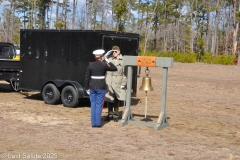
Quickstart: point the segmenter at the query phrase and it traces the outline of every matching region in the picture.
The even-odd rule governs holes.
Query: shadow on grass
[[[24,98],[32,100],[44,101],[43,100],[41,93],[30,94],[27,92],[22,92],[21,94],[26,96]],[[73,108],[86,107],[90,107],[90,100],[86,98],[82,98],[84,99],[79,99],[79,102],[77,106]],[[61,100],[61,96],[59,100],[55,105],[58,105],[62,104]],[[68,108],[67,106],[66,108]]]
[[[41,101],[43,100],[41,94],[41,93],[30,94],[30,92],[21,92],[19,93],[25,96],[24,98],[34,100],[40,100],[38,101],[42,100]]]
[[[4,83],[2,84],[1,82],[0,87],[0,92],[5,93],[7,93],[16,92],[11,88],[10,84]]]

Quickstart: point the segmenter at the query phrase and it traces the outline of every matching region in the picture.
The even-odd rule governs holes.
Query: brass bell
[[[149,91],[153,91],[153,88],[151,83],[151,79],[149,76],[148,78],[149,72],[148,66],[146,70],[145,69],[146,77],[143,77],[142,82],[142,84],[140,88],[138,89],[140,90]]]
[[[153,88],[151,82],[151,78],[147,77],[143,77],[142,82],[142,84],[140,88],[138,89],[140,90],[149,91],[153,91]]]
[[[149,77],[148,76],[150,72],[148,68],[147,66],[145,71],[146,77],[143,77],[142,82],[142,84],[140,88],[138,89],[140,90],[144,90],[146,94],[145,97],[145,116],[142,120],[141,118],[141,121],[149,122],[147,121],[152,121],[152,119],[148,117],[147,116],[147,107],[148,109],[147,104],[147,92],[149,91],[153,91],[153,88],[151,82],[151,78]]]

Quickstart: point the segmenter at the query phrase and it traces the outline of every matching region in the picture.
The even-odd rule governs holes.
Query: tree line
[[[239,0],[71,0],[0,0],[1,5],[6,4],[0,18],[0,35],[1,41],[6,41],[19,43],[19,35],[20,29],[76,29],[99,30],[108,30],[137,33],[141,34],[141,40],[140,49],[144,51],[148,50],[163,51],[177,51],[183,53],[187,53],[196,52],[202,54],[208,52],[214,56],[221,55],[235,55],[239,54],[238,42],[239,40],[240,2]]]

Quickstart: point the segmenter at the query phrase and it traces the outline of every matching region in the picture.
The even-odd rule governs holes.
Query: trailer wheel
[[[42,91],[42,97],[45,103],[48,104],[55,104],[59,101],[60,97],[60,93],[56,86],[53,84],[49,84],[45,85]]]
[[[75,89],[73,86],[66,86],[62,91],[61,95],[61,99],[64,106],[66,107],[70,107],[72,108],[77,106],[79,102],[76,90]]]

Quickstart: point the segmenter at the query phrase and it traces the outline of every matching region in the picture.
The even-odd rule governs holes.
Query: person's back
[[[101,127],[101,117],[102,109],[104,102],[105,95],[106,89],[105,75],[107,71],[115,71],[118,69],[111,63],[107,64],[102,62],[102,56],[105,51],[100,49],[101,50],[96,50],[92,53],[95,55],[96,62],[91,62],[87,68],[86,74],[85,77],[85,88],[87,92],[90,96],[91,106],[91,119],[92,127]]]
[[[98,60],[97,60],[94,62],[90,63],[89,67],[88,68],[91,73],[91,81],[89,83],[89,87],[90,91],[92,88],[93,90],[96,89],[106,89],[106,87],[105,76],[107,71],[115,71],[118,69],[114,66],[115,67],[110,67],[105,63],[102,62]]]

